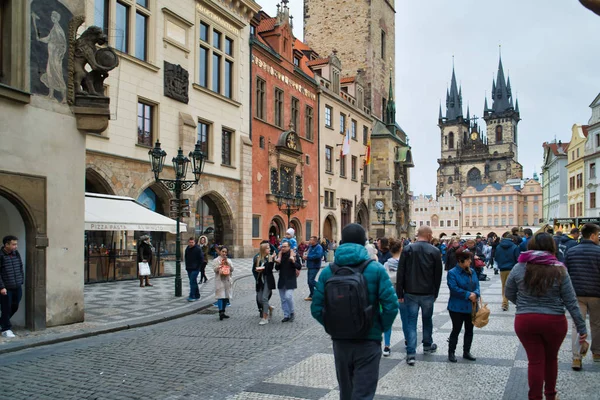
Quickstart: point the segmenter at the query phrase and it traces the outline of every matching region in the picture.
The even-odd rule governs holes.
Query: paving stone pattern
[[[191,316],[156,325],[11,353],[0,356],[0,375],[2,379],[2,397],[14,399],[157,399],[256,400],[339,399],[330,340],[319,325],[310,317],[309,303],[302,300],[307,294],[305,270],[301,272],[300,287],[295,293],[297,319],[292,323],[282,323],[278,292],[273,293],[272,303],[276,306],[274,319],[267,326],[259,326],[252,277],[237,280],[232,306],[227,309],[230,319],[220,322],[213,307]],[[514,308],[507,312],[497,311],[501,300],[499,293],[500,279],[492,275],[492,281],[482,283],[482,294],[493,310],[489,327],[476,330],[472,352],[479,359],[474,363],[460,359],[456,365],[446,361],[447,342],[451,326],[445,307],[449,296],[444,285],[435,310],[434,323],[434,339],[440,347],[437,354],[425,355],[418,349],[416,366],[410,368],[405,362],[404,342],[399,318],[394,324],[392,339],[392,356],[382,359],[376,400],[469,398],[510,400],[527,398],[527,361],[525,353],[513,331]],[[599,364],[592,364],[591,357],[585,358],[583,371],[575,372],[570,369],[570,340],[568,336],[560,353],[559,378],[558,387],[561,399],[598,399]],[[460,339],[458,353],[462,351]]]

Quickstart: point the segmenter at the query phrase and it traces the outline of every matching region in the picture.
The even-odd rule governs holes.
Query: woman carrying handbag
[[[447,277],[447,283],[450,290],[450,296],[448,304],[448,309],[452,322],[452,331],[449,339],[448,360],[453,363],[457,362],[455,354],[459,335],[464,324],[465,330],[463,346],[463,359],[475,362],[476,358],[472,356],[470,352],[473,339],[473,332],[472,311],[480,296],[480,290],[479,281],[476,273],[470,267],[472,258],[472,254],[467,251],[459,248],[455,253],[457,265],[448,272]]]
[[[219,311],[219,319],[222,320],[230,317],[225,314],[225,308],[229,299],[231,298],[232,284],[231,276],[234,269],[230,259],[228,257],[228,247],[222,246],[219,252],[219,256],[215,259],[213,263],[215,275],[215,296],[217,300]]]

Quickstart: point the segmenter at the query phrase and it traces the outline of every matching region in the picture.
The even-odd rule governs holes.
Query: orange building
[[[318,117],[317,85],[313,78],[313,72],[305,65],[314,54],[311,49],[293,36],[288,6],[284,2],[274,19],[262,11],[255,17],[251,30],[252,86],[252,114],[251,134],[253,150],[252,183],[253,192],[252,213],[252,240],[254,248],[258,248],[261,240],[269,239],[272,234],[281,239],[288,227],[287,202],[294,213],[289,216],[289,225],[295,229],[297,242],[307,240],[312,235],[319,235],[319,212]],[[285,197],[282,205],[277,202]]]

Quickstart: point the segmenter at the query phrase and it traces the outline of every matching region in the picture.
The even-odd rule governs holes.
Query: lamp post
[[[376,211],[377,218],[380,223],[383,223],[384,229],[384,237],[386,234],[386,224],[390,223],[392,221],[393,217],[393,211],[391,208],[387,213],[388,216],[389,214],[389,220],[386,214],[386,212],[385,207],[381,209]]]
[[[277,206],[281,212],[287,215],[287,227],[290,228],[290,216],[299,211],[302,205],[302,199],[301,195],[292,196],[291,194],[279,191],[275,196],[277,200]]]
[[[206,156],[202,151],[200,140],[195,144],[195,148],[186,158],[181,147],[178,149],[177,156],[173,157],[172,161],[175,172],[175,180],[158,178],[164,167],[164,161],[167,154],[160,146],[160,142],[157,140],[154,148],[148,152],[152,169],[156,182],[160,182],[175,194],[177,205],[176,232],[176,265],[175,288],[175,297],[182,297],[181,260],[181,246],[180,221],[182,216],[181,201],[181,194],[185,191],[189,190],[193,185],[198,183],[204,167]],[[190,160],[192,164],[192,170],[195,180],[185,180]]]

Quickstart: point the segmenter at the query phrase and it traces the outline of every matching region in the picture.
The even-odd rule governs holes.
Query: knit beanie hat
[[[366,233],[364,229],[361,225],[355,223],[351,223],[344,227],[342,231],[342,235],[341,244],[354,243],[359,245],[364,246],[367,241]]]
[[[293,237],[295,234],[295,230],[293,228],[289,228],[286,232],[286,234],[288,234]]]

